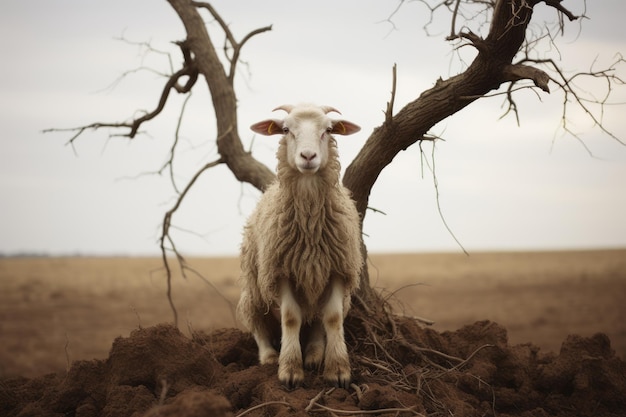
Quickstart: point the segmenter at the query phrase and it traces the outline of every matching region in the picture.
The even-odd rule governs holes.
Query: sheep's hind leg
[[[271,310],[262,308],[263,303],[254,302],[250,292],[246,287],[242,291],[239,302],[237,306],[237,316],[241,321],[251,332],[257,345],[259,354],[259,362],[262,364],[273,364],[278,362],[278,353],[276,349],[272,344],[272,340],[278,335],[279,330],[279,317],[275,317],[271,314]]]
[[[350,386],[351,372],[349,359],[344,337],[343,321],[344,317],[343,304],[345,292],[345,288],[343,282],[337,278],[333,278],[330,283],[331,287],[331,293],[327,303],[324,306],[322,310],[322,320],[326,334],[326,341],[324,375],[324,379],[335,386],[341,387],[346,389]]]
[[[278,353],[271,343],[271,333],[270,328],[271,323],[269,321],[273,319],[270,314],[266,314],[261,317],[260,321],[252,331],[252,333],[257,345],[259,353],[259,361],[261,365],[268,364],[274,364],[278,362]]]
[[[284,280],[281,285],[280,301],[281,321],[281,349],[279,357],[278,378],[287,388],[292,389],[301,385],[304,378],[302,355],[300,340],[300,330],[302,322],[302,312],[293,294],[288,281]]]
[[[324,329],[320,320],[316,318],[313,322],[309,331],[307,343],[305,350],[304,360],[304,364],[307,369],[319,369],[324,357],[325,339]]]

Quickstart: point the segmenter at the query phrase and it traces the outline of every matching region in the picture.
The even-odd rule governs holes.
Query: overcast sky
[[[140,175],[158,170],[166,159],[184,98],[174,96],[160,118],[144,126],[147,133],[133,140],[108,137],[108,132],[88,132],[71,147],[66,145],[70,133],[41,134],[42,129],[72,127],[97,121],[118,122],[155,107],[165,78],[141,69],[114,83],[126,71],[144,67],[171,73],[169,58],[165,54],[149,53],[136,43],[149,42],[157,50],[169,52],[175,71],[182,58],[171,41],[184,39],[182,24],[166,1],[3,0],[0,6],[0,124],[2,131],[0,138],[0,253],[101,254],[157,254],[159,229],[164,212],[172,206],[174,193],[167,175]],[[626,247],[626,147],[601,132],[572,102],[569,124],[586,146],[560,129],[563,96],[552,83],[552,95],[527,89],[517,94],[521,127],[512,116],[501,119],[503,97],[481,99],[433,128],[431,132],[446,139],[437,143],[434,154],[441,212],[450,228],[467,251]],[[274,169],[277,137],[254,137],[248,125],[272,116],[271,109],[282,104],[306,101],[335,106],[343,112],[343,117],[362,126],[360,134],[338,138],[343,167],[347,166],[373,129],[381,123],[391,87],[391,67],[398,64],[396,111],[442,78],[456,74],[463,68],[445,37],[450,24],[444,19],[430,27],[431,38],[421,29],[428,20],[427,8],[416,2],[407,3],[393,19],[395,29],[384,21],[398,4],[392,1],[218,1],[212,2],[239,39],[252,30],[272,23],[273,29],[252,39],[244,50],[236,84],[239,101],[240,136],[255,155]],[[439,216],[432,172],[432,146],[426,143],[423,156],[417,145],[402,153],[383,172],[373,190],[369,205],[387,214],[368,211],[365,224],[366,242],[372,252],[461,251]],[[243,224],[260,194],[250,186],[239,184],[225,167],[218,167],[204,175],[174,220],[174,236],[183,254],[216,255],[237,254]],[[626,50],[626,38],[617,0],[588,3],[588,21],[567,24],[564,37],[558,39],[559,50],[543,51],[571,72],[605,66]],[[181,188],[198,168],[217,157],[214,143],[215,123],[205,85],[200,79],[183,118],[176,182]],[[611,105],[602,116],[606,127],[626,142],[625,106]],[[555,13],[540,3],[535,18],[555,19]],[[581,88],[601,96],[603,85],[579,82]],[[579,14],[583,1],[567,0],[563,4]],[[215,41],[221,46],[217,25],[208,25]],[[626,91],[620,91],[611,102],[626,102]],[[461,51],[470,60],[471,47]]]

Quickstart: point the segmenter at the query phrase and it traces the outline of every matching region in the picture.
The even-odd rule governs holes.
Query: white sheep
[[[277,155],[277,179],[264,193],[246,225],[241,249],[242,293],[237,307],[239,320],[252,332],[258,346],[260,364],[278,363],[278,379],[290,389],[299,386],[304,378],[300,335],[306,344],[304,351],[304,365],[308,368],[318,368],[324,363],[323,378],[336,386],[347,388],[350,383],[350,364],[344,337],[343,321],[350,306],[350,295],[358,287],[363,261],[361,251],[360,218],[349,192],[339,181],[340,170],[336,142],[331,134],[350,135],[360,130],[359,126],[344,120],[331,120],[326,113],[339,111],[331,107],[307,105],[284,105],[277,108],[288,113],[284,120],[270,119],[252,125],[251,130],[264,135],[282,134]],[[276,351],[280,342],[280,355]]]

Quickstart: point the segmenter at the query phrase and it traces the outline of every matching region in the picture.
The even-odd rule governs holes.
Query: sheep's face
[[[287,149],[287,164],[303,174],[310,175],[315,174],[321,168],[325,167],[328,161],[329,153],[329,146],[331,146],[331,134],[349,135],[359,131],[360,127],[350,122],[343,120],[332,120],[326,114],[330,112],[338,112],[335,108],[326,106],[298,105],[300,106],[283,105],[276,109],[286,110],[288,114],[283,120],[271,119],[260,122],[251,126],[251,130],[264,135],[283,134]]]
[[[321,168],[325,166],[328,160],[330,137],[332,130],[332,123],[330,119],[323,114],[313,115],[307,115],[303,117],[298,114],[293,115],[289,114],[284,120],[282,129],[285,135],[285,139],[287,147],[287,161],[289,165],[304,174],[314,174]]]

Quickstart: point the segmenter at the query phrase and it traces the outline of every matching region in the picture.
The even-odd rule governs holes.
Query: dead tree
[[[520,85],[538,89],[545,93],[557,88],[565,97],[564,103],[573,102],[582,108],[603,132],[619,141],[603,124],[597,112],[601,112],[613,87],[624,83],[614,72],[624,62],[619,56],[609,68],[566,76],[553,59],[534,59],[531,53],[536,43],[546,38],[552,43],[555,33],[528,34],[528,28],[535,6],[542,2],[556,11],[562,26],[579,18],[562,5],[562,0],[431,0],[420,0],[433,12],[446,9],[450,14],[451,28],[448,40],[457,43],[457,47],[466,46],[475,47],[477,54],[466,70],[445,80],[439,79],[436,83],[398,111],[394,113],[395,73],[391,96],[386,109],[384,123],[374,130],[357,156],[348,167],[343,180],[345,186],[351,190],[361,217],[365,218],[370,192],[380,173],[399,152],[421,141],[434,139],[427,133],[435,124],[459,111],[473,102],[504,86],[510,112],[517,113],[514,93]],[[188,93],[203,79],[210,91],[217,128],[218,159],[203,166],[179,193],[177,201],[164,216],[160,245],[169,285],[171,278],[171,268],[168,253],[173,252],[183,270],[189,270],[170,235],[172,217],[196,181],[206,170],[221,164],[226,164],[238,181],[248,183],[263,191],[275,178],[273,172],[246,151],[239,136],[234,78],[243,47],[252,37],[272,29],[268,26],[255,30],[238,40],[216,10],[209,3],[187,0],[168,0],[184,25],[187,37],[177,44],[184,59],[182,67],[171,75],[165,85],[155,110],[126,123],[96,123],[72,129],[71,143],[87,130],[106,128],[119,129],[120,135],[133,139],[143,124],[158,116],[165,105],[171,92]],[[605,78],[608,85],[604,101],[592,102],[601,109],[594,110],[591,103],[581,98],[571,80],[584,76]],[[369,275],[364,268],[355,311],[379,307],[384,310],[382,299],[369,285]],[[226,40],[225,48],[226,62],[221,61],[203,19],[205,13],[218,23]],[[481,35],[466,28],[481,15],[486,33]],[[177,314],[169,290],[168,295],[177,323]]]

